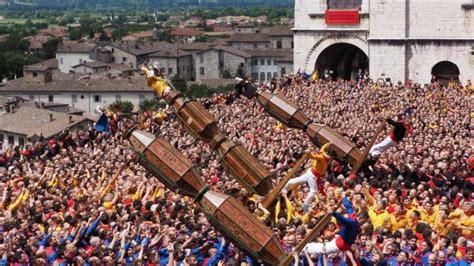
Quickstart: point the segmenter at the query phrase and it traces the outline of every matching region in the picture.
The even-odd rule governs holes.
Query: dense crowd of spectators
[[[261,206],[261,199],[247,193],[225,169],[217,153],[205,142],[193,139],[178,122],[170,108],[144,112],[127,117],[110,113],[110,132],[103,134],[92,129],[81,132],[64,132],[52,140],[47,140],[23,147],[11,147],[0,154],[0,265],[260,265],[240,251],[211,226],[205,216],[189,199],[167,189],[138,164],[123,133],[126,127],[133,125],[162,137],[171,143],[199,167],[204,181],[214,189],[235,196],[269,226],[280,239],[283,249],[289,254],[321,216],[344,198],[348,199],[356,213],[367,212],[370,218],[368,222],[361,225],[358,239],[353,246],[355,256],[344,254],[311,256],[303,252],[297,256],[298,265],[347,265],[363,263],[370,265],[471,265],[474,260],[474,226],[472,134],[471,115],[472,87],[457,85],[445,87],[437,83],[428,85],[375,83],[368,79],[356,81],[315,81],[293,74],[261,87],[279,92],[298,104],[314,122],[327,124],[364,149],[380,122],[380,117],[391,118],[402,116],[412,122],[414,130],[402,143],[383,154],[374,165],[363,169],[354,181],[347,178],[350,166],[334,159],[325,177],[325,193],[317,195],[308,213],[302,211],[301,204],[309,189],[304,185],[290,194],[281,196],[273,216]],[[216,94],[211,99],[199,99],[217,119],[221,130],[232,140],[241,144],[274,174],[275,185],[312,145],[305,132],[287,128],[268,115],[255,101],[227,94]],[[331,222],[320,235],[319,241],[330,240],[337,232],[337,226]]]

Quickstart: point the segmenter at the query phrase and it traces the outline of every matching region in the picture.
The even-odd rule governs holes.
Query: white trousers
[[[397,144],[398,143],[394,141],[389,137],[391,136],[387,136],[382,142],[376,144],[370,149],[369,154],[373,157],[377,157],[381,155],[381,154]]]
[[[289,186],[302,184],[307,183],[310,189],[310,190],[304,202],[305,206],[310,206],[311,203],[314,197],[318,191],[316,180],[316,178],[312,172],[310,167],[303,175],[289,180],[285,188],[286,190]]]
[[[309,253],[307,254],[313,255],[328,254],[332,253],[341,252],[340,251],[336,244],[336,238],[334,238],[334,239],[327,243],[317,243],[313,242],[306,245],[304,249]]]

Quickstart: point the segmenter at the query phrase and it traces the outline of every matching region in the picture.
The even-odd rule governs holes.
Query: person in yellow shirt
[[[152,88],[155,92],[158,97],[164,97],[171,91],[171,87],[170,86],[165,79],[161,77],[161,74],[157,64],[154,64],[153,67],[147,66],[143,66],[142,69],[146,74],[146,78],[148,82],[148,86]]]
[[[456,220],[454,222],[456,226],[460,231],[462,236],[468,237],[468,238],[473,236],[474,232],[474,208],[473,203],[468,201],[464,201],[462,204],[460,209],[457,209],[452,212],[449,216],[449,218]]]
[[[435,224],[437,221],[440,213],[433,208],[433,203],[430,201],[428,201],[423,204],[423,208],[420,211],[421,219],[422,221],[431,225]]]
[[[369,206],[368,211],[369,216],[374,229],[376,229],[380,227],[384,228],[390,226],[391,221],[389,213],[386,210],[385,206],[385,202],[382,200],[377,200],[375,206]]]
[[[117,188],[114,196],[111,200],[107,199],[104,200],[103,205],[105,209],[109,211],[109,210],[113,210],[116,203],[117,203],[119,196],[120,193],[118,189]]]
[[[309,210],[309,207],[313,199],[317,192],[324,194],[324,187],[323,176],[327,168],[330,161],[334,156],[333,151],[330,151],[331,147],[331,143],[326,143],[328,144],[323,145],[318,153],[308,152],[310,160],[312,159],[311,167],[302,175],[293,179],[289,180],[285,188],[284,193],[288,188],[292,189],[300,184],[307,183],[310,189],[301,207],[306,214]]]
[[[394,213],[390,215],[390,222],[392,231],[397,231],[400,229],[405,228],[408,223],[408,220],[407,211],[403,206],[402,204],[398,204],[396,205],[395,206],[395,211]]]
[[[439,217],[438,221],[434,224],[433,229],[438,233],[440,237],[446,237],[451,230],[454,229],[454,220],[449,218],[449,211],[445,209],[441,209],[439,213]]]

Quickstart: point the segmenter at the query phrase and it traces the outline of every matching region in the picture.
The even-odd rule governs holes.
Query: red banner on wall
[[[326,24],[333,25],[350,25],[359,24],[360,22],[359,14],[359,10],[327,10],[325,13],[325,20]]]

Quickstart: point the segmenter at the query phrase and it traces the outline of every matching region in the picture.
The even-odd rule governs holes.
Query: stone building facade
[[[334,78],[355,78],[359,71],[368,71],[371,78],[389,80],[393,82],[411,80],[422,83],[429,83],[434,75],[437,79],[459,79],[462,83],[474,77],[474,3],[470,0],[433,0],[429,1],[405,0],[295,0],[294,53],[294,69],[305,69],[308,73],[317,70],[322,75],[329,72]]]

